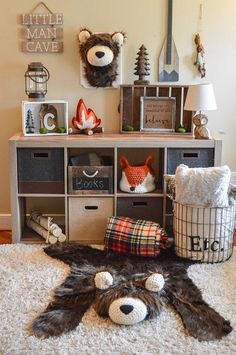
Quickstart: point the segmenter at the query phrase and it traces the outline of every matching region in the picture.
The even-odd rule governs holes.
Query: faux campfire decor
[[[73,128],[70,128],[69,133],[72,134],[76,134],[80,133],[89,135],[93,135],[93,133],[100,133],[104,132],[102,127],[98,127],[101,123],[101,119],[97,117],[92,109],[86,107],[85,103],[84,103],[83,99],[80,99],[77,105],[77,107],[76,116],[72,118],[72,122]]]
[[[85,312],[93,305],[97,313],[102,317],[109,317],[115,323],[126,325],[131,325],[144,320],[159,316],[164,306],[170,303],[179,314],[188,333],[201,341],[208,341],[222,338],[232,331],[230,323],[221,316],[204,301],[200,291],[188,276],[187,269],[190,263],[175,256],[169,251],[154,259],[133,257],[104,251],[81,245],[72,244],[70,245],[53,245],[44,249],[49,256],[63,261],[71,266],[71,271],[69,275],[61,285],[55,289],[54,298],[43,313],[34,320],[31,329],[33,334],[40,338],[46,338],[52,336],[58,336],[65,332],[73,330],[80,322]]]

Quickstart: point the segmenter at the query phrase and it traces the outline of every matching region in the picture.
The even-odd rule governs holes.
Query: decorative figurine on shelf
[[[138,55],[136,59],[135,66],[135,70],[134,74],[139,76],[139,79],[134,81],[134,84],[149,84],[149,80],[145,80],[145,76],[150,75],[149,65],[150,67],[147,50],[145,46],[143,44],[139,49],[138,53],[136,54]]]
[[[72,118],[72,122],[73,128],[70,128],[69,131],[70,134],[76,134],[80,133],[89,135],[93,135],[93,133],[101,133],[104,131],[102,127],[97,127],[101,124],[101,119],[97,117],[92,109],[86,107],[85,103],[84,103],[83,99],[80,99],[78,103],[77,108],[76,116]]]
[[[81,69],[81,84],[86,87],[116,87],[121,83],[120,77],[121,75],[120,70],[121,58],[120,53],[122,45],[123,45],[125,36],[123,32],[114,32],[113,34],[107,33],[93,33],[86,28],[80,31],[78,36],[79,42],[79,51],[82,62]]]
[[[194,41],[196,45],[197,54],[196,55],[196,60],[194,63],[194,64],[197,68],[199,73],[200,73],[201,78],[203,78],[206,76],[205,59],[205,53],[203,45],[201,43],[200,35],[196,33]]]
[[[186,133],[187,132],[187,128],[183,125],[180,125],[176,130],[177,133]]]
[[[57,118],[57,112],[56,108],[52,105],[48,104],[44,103],[46,104],[42,104],[39,111],[40,123],[40,133],[45,133],[44,131],[45,129],[46,133],[51,132],[56,132],[58,127]]]
[[[206,126],[208,122],[208,119],[206,115],[202,114],[198,114],[193,117],[193,122],[195,126],[194,131],[194,135],[196,139],[210,139],[212,138],[209,130]]]
[[[155,181],[156,174],[152,167],[153,158],[150,154],[146,159],[144,163],[136,165],[130,165],[128,161],[125,156],[120,156],[120,164],[122,168],[122,177],[120,181],[120,190],[125,192],[134,193],[145,193],[153,191],[156,188]]]
[[[26,133],[34,133],[35,131],[35,126],[33,117],[32,110],[28,109],[27,112],[27,114],[25,122],[25,129]]]

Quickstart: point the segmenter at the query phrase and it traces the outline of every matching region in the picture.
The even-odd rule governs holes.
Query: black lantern
[[[28,65],[28,69],[25,74],[25,91],[28,96],[29,99],[38,100],[44,100],[45,96],[47,92],[47,81],[49,80],[50,76],[49,71],[44,67],[42,63],[38,62],[33,62]]]

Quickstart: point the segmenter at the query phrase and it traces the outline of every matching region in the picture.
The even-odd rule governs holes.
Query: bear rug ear
[[[190,335],[201,341],[209,341],[222,338],[231,332],[232,328],[229,321],[225,320],[222,316],[209,306],[203,299],[200,291],[190,278],[186,275],[181,274],[169,281],[165,289],[168,295],[169,300],[182,319],[184,325]]]
[[[55,289],[54,298],[52,302],[47,306],[46,310],[37,317],[33,322],[30,328],[30,332],[39,338],[47,338],[51,336],[58,336],[65,332],[73,330],[80,322],[84,314],[94,301],[95,297],[95,291],[94,276],[96,272],[95,266],[85,265],[79,268],[75,266],[72,267],[71,272],[64,282],[64,283]]]

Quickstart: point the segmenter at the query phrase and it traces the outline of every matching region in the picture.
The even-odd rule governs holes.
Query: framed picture
[[[175,123],[176,103],[176,99],[173,97],[140,97],[140,131],[171,132],[175,131]]]

